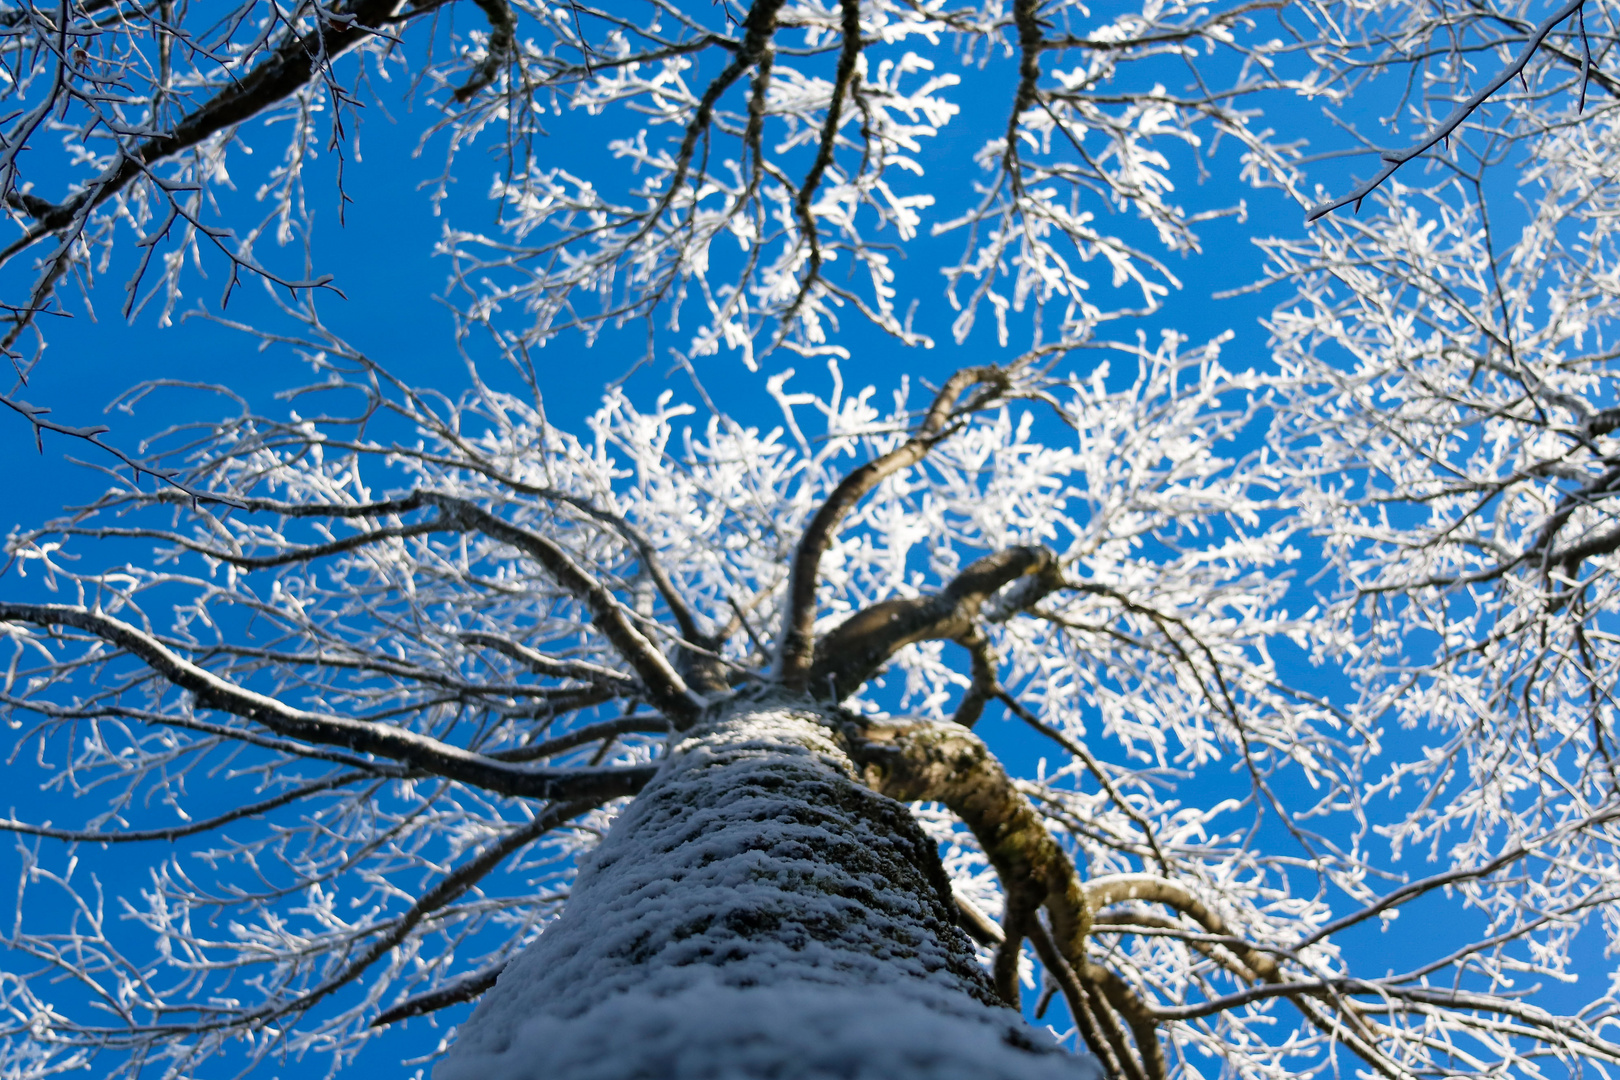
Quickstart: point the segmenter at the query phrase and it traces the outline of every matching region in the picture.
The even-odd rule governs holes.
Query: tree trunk
[[[627,1080],[634,1077],[919,1078],[1095,1080],[1101,1073],[1092,1060],[1070,1056],[999,1001],[953,915],[950,887],[935,850],[902,804],[866,789],[826,717],[810,706],[753,701],[680,735],[665,765],[583,865],[563,916],[506,970],[467,1023],[434,1080]]]

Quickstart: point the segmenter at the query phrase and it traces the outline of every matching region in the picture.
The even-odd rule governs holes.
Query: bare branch
[[[548,740],[490,754],[496,760],[513,762],[534,760],[556,755],[597,740],[611,740],[625,734],[636,733],[663,733],[671,730],[671,726],[665,718],[655,714],[641,714],[585,725]]]
[[[374,775],[363,772],[344,772],[299,786],[267,799],[241,806],[211,818],[165,828],[114,832],[64,829],[35,825],[10,819],[0,819],[0,831],[67,841],[75,843],[120,843],[158,840],[171,841],[209,831],[239,820],[257,817],[311,795],[363,780],[374,779]]]
[[[610,668],[582,661],[557,659],[538,652],[526,646],[497,635],[478,632],[460,634],[460,639],[467,644],[488,647],[521,663],[537,674],[549,677],[578,679],[589,682],[608,683],[631,689],[637,685],[633,678]]]
[[[1142,1080],[1140,1062],[1109,1032],[1105,1032],[1092,1006],[1091,996],[1076,974],[1074,969],[1060,952],[1051,931],[1037,918],[1030,928],[1030,938],[1043,965],[1062,991],[1074,1022],[1087,1046],[1105,1065],[1109,1076]]]
[[[844,101],[856,76],[857,61],[862,48],[859,0],[839,0],[841,15],[841,45],[838,65],[834,76],[832,94],[824,119],[817,154],[805,179],[799,186],[795,207],[804,241],[809,247],[808,263],[797,296],[784,315],[782,321],[784,334],[811,290],[820,279],[823,259],[820,237],[813,211],[815,197],[827,169],[832,164],[841,124]]]
[[[1006,386],[1008,373],[992,366],[960,369],[944,384],[915,433],[900,446],[854,470],[840,482],[811,518],[796,548],[789,576],[788,597],[784,610],[777,668],[777,678],[791,689],[803,690],[810,684],[815,648],[813,633],[820,560],[841,527],[844,518],[862,498],[886,478],[913,466],[955,429],[965,414],[999,399],[999,391]],[[959,406],[960,397],[973,386],[987,384],[987,390]]]
[[[531,821],[486,845],[470,859],[431,887],[375,941],[339,972],[311,991],[289,1002],[269,1005],[258,1012],[265,1018],[306,1011],[364,973],[366,969],[402,942],[423,919],[458,899],[513,853],[528,845],[545,833],[600,805],[600,800],[575,799],[565,802],[553,802],[535,815]]]
[[[475,999],[493,986],[507,965],[505,960],[476,972],[470,973],[427,992],[411,997],[381,1013],[371,1021],[369,1026],[376,1028]]]
[[[652,777],[655,767],[638,767],[554,770],[522,768],[456,747],[411,731],[295,709],[269,697],[232,684],[186,660],[148,634],[120,620],[77,606],[0,603],[0,621],[66,626],[83,631],[128,651],[173,685],[192,694],[197,705],[249,719],[281,735],[323,745],[334,745],[400,762],[429,773],[508,795],[532,798],[605,800],[634,794]]]
[[[424,492],[423,501],[438,506],[451,523],[476,530],[494,539],[507,543],[535,559],[562,586],[582,602],[592,614],[593,621],[639,677],[653,704],[674,720],[678,726],[693,723],[705,704],[693,693],[655,645],[644,636],[612,593],[583,569],[556,543],[538,534],[509,523],[469,501],[446,495]]]
[[[1146,874],[1121,874],[1094,878],[1086,883],[1085,894],[1092,911],[1096,914],[1109,906],[1131,900],[1161,903],[1195,920],[1211,934],[1238,940],[1221,916],[1198,898],[1182,883],[1158,875]],[[1250,946],[1238,945],[1233,950],[1247,968],[1241,975],[1250,980],[1278,981],[1279,968],[1275,958]]]
[[[1005,935],[995,921],[981,909],[969,898],[953,887],[952,895],[958,910],[958,924],[981,945],[998,946],[1005,940]]]
[[[1517,56],[1482,88],[1454,109],[1450,115],[1421,136],[1417,142],[1404,149],[1383,151],[1380,156],[1384,164],[1375,176],[1359,185],[1347,195],[1318,204],[1307,212],[1305,219],[1309,224],[1343,206],[1353,204],[1359,209],[1361,201],[1380,186],[1405,164],[1422,155],[1447,138],[1483,104],[1499,90],[1522,72],[1542,43],[1557,25],[1583,9],[1585,0],[1564,0],[1558,7],[1536,27]]]
[[[1069,738],[1057,729],[1045,723],[1004,690],[1000,690],[998,696],[1005,706],[1028,725],[1059,744],[1069,753],[1084,764],[1115,805],[1141,828],[1155,859],[1162,869],[1168,870],[1170,863],[1158,840],[1152,823],[1120,793],[1100,761],[1081,743]]]
[[[510,63],[515,49],[516,31],[516,20],[507,0],[474,0],[485,13],[490,25],[485,57],[463,85],[453,93],[453,100],[460,104],[469,101],[485,88],[492,84],[503,67]]]
[[[245,75],[236,79],[164,134],[152,136],[118,158],[116,163],[78,194],[38,217],[24,238],[0,253],[0,263],[44,236],[74,224],[88,210],[106,201],[156,162],[183,151],[232,126],[238,125],[309,84],[325,65],[369,37],[387,23],[405,0],[353,0],[352,4],[336,13],[337,17],[305,35],[293,35]]]
[[[73,426],[46,419],[51,409],[35,405],[15,397],[0,394],[0,405],[21,415],[31,426],[35,434],[36,447],[43,453],[42,432],[49,432],[82,440],[109,454],[131,470],[135,477],[148,476],[172,487],[187,498],[219,502],[235,506],[239,503],[230,497],[196,488],[181,478],[181,471],[172,469],[155,469],[127,454],[102,438],[110,429],[103,425],[87,426]]]
[[[1029,606],[1063,583],[1057,558],[1044,547],[1018,547],[986,556],[970,564],[939,593],[922,597],[881,601],[853,615],[816,642],[807,684],[812,695],[839,701],[855,692],[902,648],[923,640],[960,639],[971,635],[982,606],[1006,586],[1023,578],[1036,583],[1022,601]]]

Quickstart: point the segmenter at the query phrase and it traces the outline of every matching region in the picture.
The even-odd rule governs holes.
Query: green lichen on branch
[[[939,801],[960,817],[977,838],[1000,877],[1007,898],[1003,954],[1015,958],[1020,943],[1030,930],[1029,923],[1044,906],[1052,923],[1052,934],[1064,958],[1082,964],[1092,917],[1072,860],[1044,825],[1034,807],[1015,787],[1001,764],[980,739],[959,724],[916,720],[890,721],[851,719],[844,729],[865,781],[875,790],[901,801]],[[1017,1003],[1016,964],[999,963],[997,990],[1011,1003]]]

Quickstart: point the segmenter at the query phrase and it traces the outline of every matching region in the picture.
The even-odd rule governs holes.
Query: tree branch
[[[704,705],[660,651],[640,630],[610,591],[587,572],[554,541],[505,520],[467,499],[435,492],[418,491],[400,498],[352,507],[299,508],[299,516],[358,517],[406,512],[429,507],[439,510],[441,516],[430,522],[383,528],[333,542],[261,558],[237,556],[171,537],[208,556],[255,567],[280,565],[347,551],[377,540],[418,535],[436,531],[475,531],[516,548],[539,564],[560,585],[585,605],[598,629],[633,670],[654,705],[679,724],[691,724]],[[664,585],[679,607],[676,617],[695,632],[695,624],[665,575]],[[287,513],[287,504],[251,499],[245,508]],[[539,654],[520,656],[508,653],[532,665]],[[628,529],[629,525],[611,515],[605,515]],[[481,638],[478,643],[504,648]],[[608,681],[625,679],[614,673]]]
[[[808,673],[807,686],[812,696],[841,700],[854,693],[900,649],[919,641],[946,639],[971,641],[982,606],[1003,588],[1023,577],[1031,582],[1019,595],[1024,605],[1032,604],[1063,584],[1057,557],[1045,547],[1016,547],[975,560],[938,593],[929,596],[881,601],[858,612],[814,643],[814,659]]]
[[[954,639],[970,652],[971,684],[953,715],[953,722],[971,729],[981,717],[985,703],[996,697],[999,690],[999,659],[988,636],[976,624]]]
[[[268,1017],[283,1015],[294,1010],[305,1011],[362,974],[368,967],[402,942],[425,917],[458,899],[509,856],[553,828],[601,804],[597,800],[575,799],[567,802],[552,802],[529,822],[485,846],[470,860],[447,875],[425,893],[398,918],[384,935],[338,973],[307,994],[285,1004],[264,1009],[261,1015]]]
[[[1089,962],[1084,964],[1082,970],[1085,983],[1096,988],[1112,1009],[1125,1019],[1136,1047],[1138,1060],[1144,1080],[1166,1080],[1169,1070],[1157,1032],[1158,1023],[1154,1010],[1136,994],[1134,990],[1114,972],[1104,966]]]
[[[386,1010],[373,1019],[368,1026],[374,1028],[385,1026],[404,1019],[421,1015],[477,998],[493,986],[509,962],[502,961],[478,971],[470,973],[434,989],[411,997]]]
[[[1040,0],[1013,0],[1012,16],[1018,32],[1020,58],[1018,83],[1004,138],[1002,165],[1016,196],[1022,197],[1024,189],[1017,142],[1022,115],[1039,99],[1038,85],[1041,74],[1041,54],[1045,41],[1039,18]]]
[[[685,640],[700,643],[704,640],[691,609],[663,566],[655,547],[644,533],[621,515],[602,509],[590,500],[555,488],[527,484],[477,460],[477,448],[468,444],[449,427],[436,427],[444,437],[457,443],[475,460],[461,463],[520,494],[564,504],[611,528],[635,550],[643,568],[663,599]],[[375,502],[351,504],[304,504],[257,498],[239,498],[229,504],[247,510],[269,512],[300,518],[328,516],[346,518],[392,515],[419,509],[433,501],[429,492],[418,490],[399,497]],[[158,492],[153,497],[161,501],[175,501]],[[200,501],[211,501],[219,497],[204,494]]]
[[[795,204],[800,227],[809,247],[806,273],[793,302],[783,316],[781,332],[786,333],[787,325],[799,311],[813,286],[821,277],[823,258],[819,235],[812,208],[816,192],[834,156],[844,100],[856,75],[857,60],[862,49],[859,0],[840,0],[842,42],[831,97],[823,124],[818,151],[804,182],[800,185]]]
[[[1086,883],[1085,892],[1088,905],[1095,914],[1107,907],[1130,899],[1163,904],[1196,921],[1209,933],[1239,942],[1244,939],[1233,933],[1220,915],[1201,901],[1181,883],[1159,875],[1132,873],[1093,878]],[[1274,957],[1246,944],[1234,944],[1229,946],[1247,970],[1235,972],[1249,981],[1276,982],[1280,977],[1279,965]]]
[[[958,912],[958,924],[972,938],[980,944],[989,947],[999,946],[1005,939],[1005,935],[995,921],[972,901],[953,887],[952,896]]]
[[[998,398],[1007,381],[1007,372],[995,367],[970,367],[955,372],[936,397],[914,435],[902,445],[851,472],[837,486],[812,517],[797,546],[789,574],[788,595],[783,617],[777,676],[791,690],[805,691],[811,680],[811,669],[815,652],[814,629],[819,562],[834,539],[845,517],[865,495],[888,477],[906,469],[921,460],[939,442],[953,432],[960,417]],[[992,388],[959,408],[956,403],[968,389],[983,382]]]
[[[1006,1005],[1015,1010],[1021,1010],[1020,975],[1022,945],[1028,933],[1028,926],[1036,920],[1037,901],[1032,905],[1025,896],[1017,896],[1009,889],[1006,896],[1005,908],[1001,925],[1002,939],[995,950],[992,963],[992,981],[998,995]]]
[[[1111,904],[1132,900],[1160,903],[1197,922],[1212,935],[1220,937],[1236,959],[1235,963],[1215,958],[1239,977],[1254,983],[1271,986],[1286,985],[1277,958],[1250,945],[1231,931],[1222,917],[1197,898],[1181,883],[1153,874],[1121,874],[1094,879],[1086,884],[1086,897],[1094,913]],[[1338,1002],[1319,985],[1312,989],[1292,989],[1284,995],[1311,1024],[1328,1036],[1341,1040],[1370,1066],[1387,1076],[1401,1076],[1402,1070],[1378,1049],[1376,1036],[1350,1002]],[[1156,1019],[1166,1018],[1164,1011],[1157,1011]]]
[[[697,145],[711,124],[715,107],[728,89],[753,65],[768,63],[771,43],[777,28],[777,15],[785,0],[755,0],[743,22],[745,33],[733,59],[715,78],[705,90],[685,131],[681,145],[676,155],[669,185],[631,242],[637,242],[656,226],[659,219],[673,202],[680,187],[686,181]]]
[[[18,398],[0,394],[0,407],[8,408],[22,416],[31,426],[35,435],[36,447],[43,453],[42,433],[49,432],[83,440],[107,453],[132,470],[136,478],[145,475],[175,488],[188,499],[216,501],[233,506],[241,505],[228,496],[198,490],[179,478],[179,470],[155,469],[143,464],[100,437],[111,429],[104,425],[84,426],[73,426],[46,419],[52,409],[32,404]]]
[[[424,492],[423,501],[438,506],[451,523],[473,529],[512,546],[534,559],[563,587],[583,603],[592,615],[592,621],[640,678],[652,703],[681,727],[693,724],[704,706],[657,647],[642,634],[610,591],[587,573],[557,544],[542,536],[512,524],[469,501],[446,495]]]
[[[0,621],[66,626],[81,630],[129,652],[173,685],[192,694],[199,707],[229,713],[260,724],[281,735],[323,745],[333,745],[397,761],[432,774],[510,796],[570,800],[585,798],[602,801],[634,794],[652,778],[656,766],[557,770],[519,767],[403,729],[292,708],[275,699],[235,685],[179,656],[152,636],[127,623],[78,606],[0,603]]]
[[[612,739],[624,734],[649,732],[653,733],[668,732],[672,727],[662,715],[644,714],[623,717],[584,726],[542,742],[493,753],[489,756],[498,760],[512,762],[533,760],[556,755],[594,741]]]
[[[634,688],[637,682],[630,676],[603,666],[582,661],[559,659],[547,656],[526,646],[494,634],[474,632],[460,634],[460,640],[466,644],[490,648],[523,664],[535,674],[556,678],[571,678],[594,683],[612,683],[625,688]]]
[[[248,804],[211,818],[166,828],[118,832],[60,829],[47,826],[39,826],[11,819],[0,819],[0,832],[37,836],[75,843],[122,843],[158,840],[171,841],[211,830],[241,819],[258,816],[313,794],[343,786],[359,780],[376,778],[370,774],[350,771],[308,783],[259,802]]]
[[[502,66],[510,62],[515,50],[516,20],[507,0],[474,0],[485,13],[490,25],[486,56],[463,85],[453,93],[452,100],[459,104],[464,104],[493,82]]]
[[[1161,869],[1168,870],[1170,864],[1157,839],[1152,823],[1119,792],[1101,764],[1083,744],[1069,738],[1057,729],[1043,722],[1002,688],[997,695],[1006,707],[1027,724],[1057,743],[1086,766],[1115,805],[1141,828],[1151,850]]]
[[[6,258],[44,236],[71,225],[84,211],[100,205],[155,163],[183,151],[228,128],[241,123],[306,86],[322,67],[370,36],[392,17],[404,0],[358,0],[307,35],[293,35],[244,76],[231,82],[167,133],[149,137],[132,150],[122,153],[114,165],[74,196],[40,215],[23,240],[7,249]]]
[[[1416,143],[1402,150],[1386,150],[1379,155],[1385,164],[1373,178],[1359,185],[1347,195],[1320,204],[1308,211],[1305,221],[1311,223],[1341,207],[1354,203],[1358,210],[1362,200],[1380,186],[1405,164],[1423,154],[1448,137],[1475,111],[1501,88],[1522,72],[1542,43],[1556,26],[1583,8],[1585,0],[1564,0],[1557,9],[1537,26],[1518,55],[1481,89],[1456,108],[1449,116],[1425,133]]]
[[[1063,955],[1082,958],[1092,915],[1068,855],[1045,827],[1037,811],[1013,784],[1001,764],[977,736],[950,722],[880,720],[849,715],[844,728],[854,757],[869,787],[902,802],[941,801],[967,825],[984,849],[1004,886],[1009,912],[1047,909]],[[1007,928],[1010,942],[1016,928]]]
[[[451,525],[443,518],[403,525],[383,526],[325,543],[291,547],[269,556],[248,556],[202,543],[177,533],[151,529],[111,527],[85,530],[63,529],[65,533],[89,534],[101,538],[139,538],[158,539],[211,559],[246,570],[272,569],[353,551],[373,543],[391,539],[404,539],[444,531],[451,531]]]

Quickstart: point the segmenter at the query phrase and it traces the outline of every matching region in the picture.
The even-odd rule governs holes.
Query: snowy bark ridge
[[[744,697],[677,737],[659,774],[619,819],[583,866],[564,915],[507,969],[468,1022],[434,1080],[604,1080],[635,1077],[712,1077],[1053,1078],[1094,1079],[1102,1074],[1094,1060],[1068,1055],[1001,1001],[957,925],[949,884],[934,848],[903,805],[864,786],[834,717],[806,701]]]
[[[1012,372],[969,367],[949,379],[909,439],[846,476],[810,519],[794,552],[774,680],[731,697],[722,671],[688,649],[677,674],[643,657],[636,668],[680,729],[662,768],[586,862],[562,918],[505,971],[465,1028],[436,1080],[676,1076],[1003,1077],[1097,1077],[1097,1060],[1069,1056],[1018,1017],[1017,963],[1023,938],[1033,937],[1049,964],[1070,966],[1082,958],[1090,915],[1071,862],[969,727],[998,686],[979,618],[1006,617],[993,598],[1027,606],[1062,584],[1056,557],[1041,547],[1014,548],[976,560],[937,594],[882,602],[858,612],[818,640],[813,632],[820,561],[850,509],[887,477],[910,468],[977,411],[1003,398],[1013,386]],[[942,738],[924,726],[880,730],[836,706],[909,643],[956,639],[974,656],[975,685]],[[993,983],[978,965],[935,851],[899,798],[944,800],[963,817],[990,853],[1010,895]],[[1155,1034],[1134,1030],[1150,1076],[1165,1074]],[[1079,986],[1065,992],[1092,1046],[1107,1045],[1088,1022]],[[695,686],[713,703],[694,719]],[[1111,1072],[1129,1052],[1116,1036]],[[1042,905],[1050,912],[1054,934],[1036,916]]]

